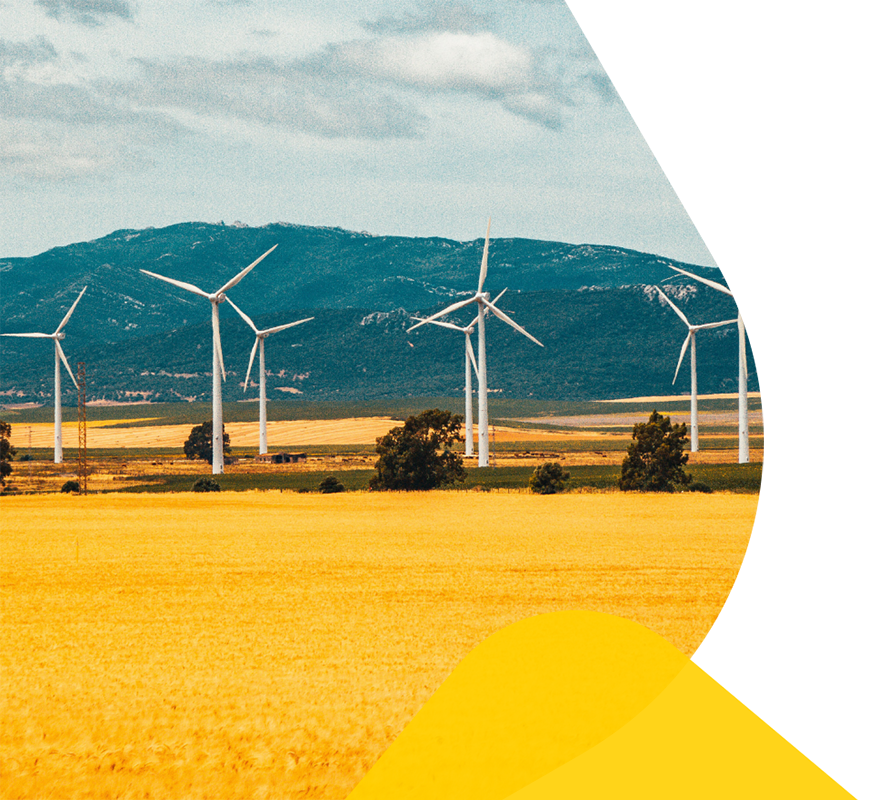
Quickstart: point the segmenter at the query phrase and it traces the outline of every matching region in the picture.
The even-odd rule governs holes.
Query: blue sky
[[[565,4],[556,0],[505,0],[501,2],[263,2],[259,0],[187,0],[172,4],[127,0],[0,0],[0,183],[6,207],[0,233],[0,257],[32,255],[58,245],[95,238],[120,228],[139,228],[192,220],[262,223],[278,221],[336,226],[378,234],[439,235],[466,241],[479,237],[490,214],[493,234],[630,247],[702,264],[714,263]]]

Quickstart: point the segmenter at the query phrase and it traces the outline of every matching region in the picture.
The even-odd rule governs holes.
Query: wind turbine
[[[215,292],[208,293],[191,284],[173,279],[142,269],[141,272],[208,299],[212,307],[213,351],[212,393],[212,474],[222,474],[224,470],[223,435],[222,386],[225,376],[220,337],[219,318],[219,305],[226,299],[225,292],[233,287],[278,246],[277,244],[270,249]]]
[[[473,453],[473,425],[472,402],[472,384],[471,365],[479,376],[479,369],[470,338],[478,322],[477,315],[466,328],[452,323],[431,319],[430,324],[465,333],[465,353],[464,357],[465,379],[465,456],[472,457]],[[507,290],[506,287],[495,300],[496,304]],[[421,318],[413,317],[413,319],[420,320]]]
[[[476,303],[478,308],[477,322],[478,328],[478,451],[478,467],[488,467],[488,423],[485,345],[485,314],[488,309],[516,330],[542,347],[540,342],[491,303],[487,293],[482,292],[487,273],[490,226],[489,218],[477,290],[474,295],[467,299],[453,304],[409,328],[407,332],[445,316],[472,303]]]
[[[748,378],[746,352],[746,340],[745,329],[741,313],[739,312],[737,318],[739,349],[739,394],[738,403],[739,425],[739,463],[748,463],[750,459],[749,454],[749,430],[747,384]],[[725,286],[674,266],[668,265],[671,269],[732,297],[733,293]]]
[[[259,428],[259,454],[267,454],[267,427],[264,341],[267,336],[314,319],[313,317],[282,325],[262,330],[257,329],[251,318],[244,313],[230,298],[226,298],[232,307],[252,329],[256,336],[253,348],[251,353],[244,385],[245,394],[249,383],[250,374],[257,349],[259,347],[260,359]]]
[[[660,288],[656,287],[659,294],[671,307],[675,312],[688,327],[688,333],[683,344],[673,381],[675,383],[688,346],[691,348],[691,452],[698,452],[699,446],[698,438],[697,381],[696,358],[696,333],[700,330],[715,328],[736,323],[736,320],[727,320],[719,322],[696,325],[691,324],[683,313],[668,297]]]
[[[5,336],[27,338],[46,338],[54,340],[55,362],[54,382],[55,388],[54,439],[54,463],[59,464],[63,462],[62,443],[61,383],[60,360],[63,362],[74,383],[78,387],[76,380],[61,347],[60,342],[66,337],[62,330],[72,316],[74,310],[87,288],[87,285],[82,290],[70,308],[53,334],[39,333],[6,333],[1,335]]]

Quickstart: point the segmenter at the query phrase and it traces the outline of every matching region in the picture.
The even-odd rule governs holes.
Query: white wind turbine
[[[697,385],[696,354],[696,333],[701,330],[710,329],[736,323],[736,320],[727,320],[719,322],[696,325],[691,324],[683,313],[666,295],[660,288],[656,287],[659,294],[671,307],[675,312],[688,327],[688,333],[683,344],[673,381],[675,383],[688,346],[691,348],[691,452],[697,452],[699,448],[698,434]]]
[[[279,245],[275,245],[224,285],[214,293],[208,293],[191,284],[173,279],[142,269],[141,272],[208,299],[212,307],[213,350],[212,393],[212,474],[222,474],[224,470],[222,391],[222,383],[225,379],[225,375],[220,338],[219,317],[219,305],[226,299],[225,292],[233,287]]]
[[[485,314],[488,309],[516,330],[542,347],[540,342],[496,307],[489,299],[488,293],[482,292],[487,273],[490,226],[489,218],[477,290],[473,296],[465,300],[457,302],[410,327],[409,331],[443,317],[472,303],[476,303],[478,308],[477,324],[478,328],[478,358],[477,362],[478,388],[478,467],[488,467],[488,423],[485,345]]]
[[[467,327],[460,326],[440,320],[431,320],[430,324],[465,333],[465,353],[464,357],[465,379],[465,456],[472,457],[473,453],[473,425],[472,402],[472,386],[471,363],[478,376],[479,369],[470,338],[478,322],[478,315],[471,322]],[[508,289],[504,289],[493,302],[497,303]],[[421,318],[414,317],[412,318],[420,321]]]
[[[739,463],[749,463],[749,428],[747,386],[748,376],[747,369],[745,328],[740,311],[737,317],[739,348],[739,395],[738,402],[739,424]],[[726,286],[673,266],[667,265],[673,270],[680,273],[732,297],[734,295]]]
[[[267,443],[266,386],[265,379],[265,368],[264,341],[267,336],[315,319],[312,317],[262,330],[257,329],[251,318],[244,313],[230,298],[226,298],[231,306],[254,331],[256,337],[251,353],[244,385],[244,393],[247,389],[250,375],[257,349],[259,347],[260,361],[259,365],[260,371],[259,398],[259,453],[264,454],[268,452]]]
[[[61,347],[60,341],[66,337],[62,330],[72,316],[74,310],[87,288],[87,285],[82,290],[70,308],[53,334],[39,333],[11,333],[1,334],[5,336],[27,338],[46,338],[54,340],[55,362],[54,382],[55,390],[54,429],[54,460],[55,464],[62,463],[63,458],[62,447],[61,381],[60,362],[63,362],[74,383],[78,387],[76,380]]]

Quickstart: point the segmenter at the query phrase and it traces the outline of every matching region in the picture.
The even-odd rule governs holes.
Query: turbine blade
[[[736,324],[738,320],[732,319],[734,320],[727,320],[718,322],[702,324],[701,325],[693,326],[694,330],[710,329],[732,324]]]
[[[491,309],[494,314],[518,331],[525,336],[540,346],[545,347],[542,343],[511,319],[503,312],[498,309],[490,301],[483,300],[482,302]]]
[[[474,369],[478,376],[479,370],[477,360],[472,345],[469,334],[466,337],[466,346],[467,352]]]
[[[693,336],[693,332],[690,331],[684,341],[683,346],[681,350],[679,359],[673,380],[673,384],[675,383],[686,352],[688,346]]]
[[[488,261],[489,241],[491,217],[489,217],[487,230],[485,240],[483,255],[481,265],[479,281],[477,293],[481,293],[487,275]]]
[[[460,326],[448,322],[437,320],[431,320],[430,324],[454,330],[461,332],[464,332],[466,329]],[[419,318],[413,317],[413,319],[421,319]]]
[[[246,393],[247,388],[249,384],[249,380],[252,367],[259,343],[259,337],[257,336],[253,347],[251,353],[247,371],[244,386],[244,393]]]
[[[208,299],[210,294],[191,284],[173,279],[142,269],[140,271],[153,277]]]
[[[728,288],[716,282],[715,282],[674,266],[668,265],[672,270],[687,276],[710,287],[722,292],[730,296],[733,294]]]
[[[221,370],[223,381],[225,381],[226,377],[222,352],[220,335],[218,305],[213,303],[212,304],[212,324],[214,345],[217,349],[219,364]]]
[[[53,338],[53,334],[35,333],[3,333],[2,336],[16,337],[27,338]]]
[[[236,285],[239,281],[272,252],[279,246],[276,244],[266,252],[219,289],[217,293],[224,293]]]
[[[658,293],[675,312],[682,320],[689,328],[690,326],[689,321],[683,313],[657,285],[655,287]]]
[[[508,287],[504,287],[506,288],[500,292],[497,297],[492,300],[493,303],[497,304],[500,300],[503,295],[508,291]]]
[[[253,322],[250,317],[243,312],[231,299],[227,297],[226,300],[233,308],[252,329],[255,333],[259,331],[258,330]]]
[[[58,353],[73,381],[74,385],[79,389],[78,384],[59,342],[56,338],[55,343]]]
[[[408,333],[415,329],[434,320],[447,315],[476,301],[476,297],[474,296],[466,300],[455,303],[439,312],[427,318],[422,319],[415,325],[406,330]]]
[[[66,314],[56,330],[55,333],[59,333],[69,320],[73,312],[77,305],[87,288],[87,285],[79,294],[71,307]]]
[[[285,329],[293,327],[312,320],[314,319],[314,317],[310,317],[293,322],[270,328],[260,332],[264,335],[275,333]]]

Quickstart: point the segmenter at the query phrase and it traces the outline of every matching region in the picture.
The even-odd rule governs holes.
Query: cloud
[[[351,90],[349,84],[302,73],[295,62],[286,63],[263,57],[220,61],[192,58],[169,62],[138,60],[141,74],[136,81],[106,87],[109,92],[152,108],[179,109],[208,117],[228,117],[259,122],[327,137],[384,138],[411,138],[421,135],[427,120],[410,101],[393,97],[389,92],[365,93]]]
[[[356,76],[374,82],[386,82],[428,91],[456,91],[486,94],[513,91],[532,83],[534,70],[531,54],[525,49],[503,41],[491,33],[473,34],[438,32],[413,36],[387,37],[328,46],[325,51],[303,66],[308,71],[317,75]]]
[[[132,21],[134,17],[134,11],[131,4],[125,0],[35,0],[35,5],[42,7],[48,16],[61,21],[69,21],[88,27],[98,27],[104,24],[108,18],[114,17],[127,21]]]
[[[423,33],[431,31],[443,31],[471,33],[487,29],[493,17],[475,11],[462,3],[438,1],[424,4],[415,12],[408,12],[398,17],[385,16],[373,21],[365,20],[361,24],[364,29],[380,34],[402,34]]]
[[[50,41],[43,36],[34,37],[30,42],[16,42],[0,39],[0,68],[5,69],[11,67],[23,67],[51,61],[57,58],[58,54]]]
[[[102,95],[87,83],[81,82],[47,39],[37,37],[25,42],[0,41],[0,160],[6,172],[32,178],[60,180],[130,168],[149,161],[148,150],[176,139],[181,133],[179,126],[162,116],[138,111]]]

